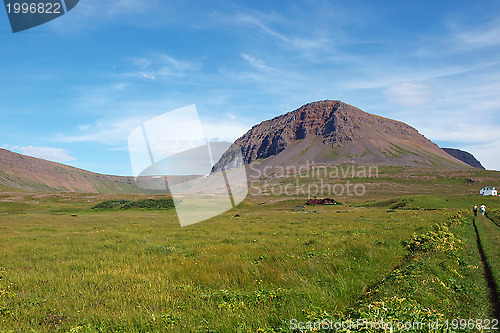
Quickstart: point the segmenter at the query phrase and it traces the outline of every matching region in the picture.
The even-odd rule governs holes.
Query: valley
[[[189,227],[179,227],[174,209],[145,208],[123,209],[92,209],[100,203],[111,200],[127,200],[132,201],[168,199],[168,195],[122,194],[52,193],[10,191],[5,186],[0,193],[0,332],[20,331],[49,332],[278,332],[299,331],[299,323],[305,332],[314,331],[313,324],[326,319],[333,323],[366,319],[366,324],[384,321],[406,323],[410,321],[450,323],[454,319],[493,319],[498,312],[477,245],[471,205],[485,203],[492,217],[500,208],[500,201],[494,197],[479,198],[477,191],[481,184],[500,179],[499,172],[480,170],[438,171],[381,167],[378,178],[354,178],[350,180],[366,186],[366,195],[361,197],[334,197],[343,204],[328,206],[304,206],[305,198],[274,195],[251,195],[237,207],[221,215]],[[476,222],[487,260],[496,282],[500,268],[495,251],[500,229],[489,219],[480,215]],[[311,182],[318,180],[302,177],[300,181]]]

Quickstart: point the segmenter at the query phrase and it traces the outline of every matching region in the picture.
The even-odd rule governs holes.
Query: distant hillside
[[[358,164],[448,168],[468,168],[468,165],[450,155],[422,135],[414,128],[404,123],[367,113],[355,107],[339,101],[326,100],[307,104],[296,110],[263,122],[255,126],[235,142],[214,167],[215,171],[232,161],[241,148],[245,164],[260,160],[263,166],[285,166],[300,165],[309,162],[324,164],[354,163]]]
[[[475,168],[485,169],[482,165],[479,160],[478,160],[470,153],[459,149],[449,148],[441,148],[445,151],[452,156]]]
[[[133,177],[123,177],[98,174],[65,165],[15,153],[4,149],[0,149],[0,184],[7,187],[28,190],[59,191],[67,191],[97,193],[144,193],[145,191],[137,186]]]

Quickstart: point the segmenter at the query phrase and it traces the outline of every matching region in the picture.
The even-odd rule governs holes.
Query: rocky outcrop
[[[476,159],[473,154],[469,153],[469,152],[458,149],[450,148],[442,148],[445,152],[471,166],[475,168],[484,169],[485,169],[478,159]]]

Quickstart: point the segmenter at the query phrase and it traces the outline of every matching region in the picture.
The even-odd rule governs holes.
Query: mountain
[[[241,150],[244,163],[261,162],[259,167],[278,166],[288,167],[308,164],[339,164],[352,163],[362,165],[382,165],[451,168],[471,168],[467,164],[447,153],[407,124],[367,113],[355,107],[339,101],[326,100],[307,104],[296,110],[263,122],[255,126],[231,145],[214,167],[214,170],[220,170],[225,165],[231,165]],[[0,148],[0,188],[5,187],[29,190],[64,191],[99,193],[152,193],[165,188],[165,181],[164,177],[152,177],[155,183],[152,187],[149,179],[145,179],[144,188],[140,188],[132,177],[124,177],[98,174],[61,164],[19,154]]]
[[[0,185],[10,188],[16,188],[26,190],[61,191],[68,191],[98,193],[144,193],[144,190],[138,187],[135,182],[133,177],[123,177],[98,174],[61,164],[15,153],[4,149],[0,149]]]
[[[466,168],[468,165],[448,154],[413,128],[405,123],[367,113],[355,107],[340,101],[325,100],[307,104],[295,110],[254,126],[244,135],[235,141],[216,164],[213,170],[220,170],[224,164],[230,165],[240,149],[245,164],[261,160],[260,167],[273,166],[296,166],[308,163],[325,164],[336,164],[351,163],[367,165],[382,165],[451,168]]]
[[[458,159],[471,166],[475,168],[484,169],[485,169],[482,165],[479,160],[478,160],[470,153],[469,152],[458,149],[450,148],[441,148],[449,154]]]

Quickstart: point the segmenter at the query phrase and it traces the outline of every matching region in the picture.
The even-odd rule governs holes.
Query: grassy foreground
[[[493,311],[476,244],[472,216],[455,208],[473,205],[472,199],[465,196],[436,200],[431,196],[406,197],[329,207],[311,207],[302,212],[292,211],[302,200],[249,199],[232,211],[190,227],[179,228],[174,210],[128,209],[97,210],[92,208],[107,197],[76,194],[35,196],[22,194],[19,198],[0,202],[0,332],[279,332],[300,331],[297,323],[302,322],[302,331],[315,331],[314,323],[324,319],[341,322],[364,319],[371,323],[391,321],[395,323],[450,321],[454,319],[491,319]],[[492,229],[484,232],[498,237],[499,228],[490,222]],[[446,331],[444,325],[435,330],[425,327],[413,331]],[[115,200],[134,200],[138,198],[123,196]],[[381,331],[373,327],[364,331]]]

